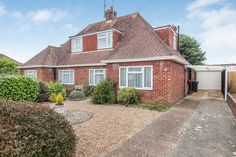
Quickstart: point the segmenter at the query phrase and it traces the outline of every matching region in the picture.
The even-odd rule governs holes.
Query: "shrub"
[[[52,102],[55,102],[55,96],[59,94],[60,92],[63,96],[64,97],[66,93],[65,87],[64,89],[64,86],[57,82],[52,82],[47,84],[47,88],[49,96],[49,99],[48,100]]]
[[[1,78],[0,81],[0,98],[4,98],[6,99],[18,101],[19,100],[31,101],[35,101],[38,97],[39,93],[39,84],[37,80],[30,78],[23,77],[19,76],[15,76],[13,77],[9,77]]]
[[[55,101],[57,105],[63,105],[64,99],[64,98],[60,92],[57,96],[56,94]]]
[[[75,89],[66,87],[65,90],[66,88],[66,97],[69,97],[70,93]]]
[[[0,99],[0,144],[1,156],[22,156],[26,157],[37,156],[47,156],[68,157],[73,156],[75,149],[76,142],[76,138],[73,129],[65,118],[51,109],[47,107],[35,104],[28,104],[20,102],[4,101]]]
[[[71,92],[69,96],[69,99],[75,101],[79,101],[84,99],[85,98],[85,94],[81,91],[75,90]]]
[[[91,86],[86,85],[85,87],[84,85],[83,91],[86,97],[87,97],[91,96],[94,90],[94,88],[95,87]]]
[[[115,85],[112,81],[106,80],[104,81],[103,81],[96,86],[92,95],[92,102],[95,104],[101,104],[108,103],[112,103],[112,104],[116,102],[116,94]]]
[[[140,92],[136,89],[132,88],[126,88],[119,90],[117,98],[118,103],[122,105],[137,104],[140,102],[140,98],[141,96]]]
[[[39,85],[39,95],[37,99],[37,102],[46,102],[48,99],[48,94],[47,87],[44,83],[40,82]]]

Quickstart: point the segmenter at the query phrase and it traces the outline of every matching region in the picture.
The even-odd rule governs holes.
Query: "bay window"
[[[99,33],[97,38],[98,42],[97,40],[98,45],[98,49],[112,48],[112,41],[113,43],[112,36],[112,31],[109,31],[105,32]]]
[[[71,40],[71,47],[72,53],[81,52],[83,51],[83,38],[80,36],[76,37],[73,37]]]
[[[28,77],[33,78],[37,78],[37,71],[35,70],[26,70],[25,72],[25,76]]]
[[[106,79],[106,69],[90,69],[89,72],[89,85],[91,86],[95,86],[101,82],[102,81]]]
[[[132,66],[130,67],[120,67],[119,76],[119,84],[120,88],[129,87],[133,87],[139,89],[148,90],[152,90],[152,76],[153,78],[152,66]]]
[[[74,84],[74,70],[59,70],[59,81],[61,84],[72,85]]]

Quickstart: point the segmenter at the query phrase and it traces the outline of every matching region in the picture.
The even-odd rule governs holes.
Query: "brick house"
[[[69,37],[69,40],[59,47],[49,46],[20,67],[20,71],[21,75],[37,78],[43,82],[58,81],[62,84],[69,86],[80,85],[87,85],[94,86],[106,78],[117,82],[117,88],[134,87],[141,91],[141,100],[147,102],[155,102],[169,104],[173,104],[183,98],[185,93],[185,79],[186,72],[185,65],[189,64],[180,54],[177,50],[177,35],[175,26],[166,26],[154,28],[149,25],[142,17],[139,13],[130,14],[126,16],[116,17],[116,12],[111,8],[106,11],[106,20],[89,25],[76,35]]]

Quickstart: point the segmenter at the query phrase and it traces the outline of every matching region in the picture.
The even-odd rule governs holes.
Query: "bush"
[[[73,156],[75,150],[76,144],[76,138],[74,132],[72,128],[64,117],[55,112],[51,109],[47,107],[35,104],[28,104],[20,102],[12,102],[0,100],[0,144],[1,156],[22,156],[26,157],[37,156],[47,156],[68,157]]]
[[[69,96],[69,99],[75,101],[79,101],[85,99],[85,96],[83,92],[81,91],[75,90],[71,92]]]
[[[66,87],[65,90],[66,88],[66,97],[69,97],[70,93],[75,89]]]
[[[0,98],[6,98],[4,99],[19,101],[17,100],[34,101],[38,98],[39,92],[39,84],[37,80],[30,78],[23,77],[17,76],[18,77],[14,76],[15,77],[9,77],[1,78],[0,81]]]
[[[141,96],[140,92],[136,89],[132,88],[126,88],[119,90],[117,98],[118,103],[122,105],[137,104],[140,102],[140,98]]]
[[[86,97],[87,97],[91,96],[94,90],[94,88],[95,87],[91,86],[86,85],[85,87],[84,85],[83,91]]]
[[[63,105],[64,99],[64,98],[60,92],[57,96],[56,94],[55,101],[57,105]]]
[[[63,96],[64,98],[66,94],[66,91],[64,87],[64,86],[57,82],[50,82],[52,83],[48,83],[47,86],[47,87],[49,98],[48,100],[52,102],[55,102],[55,96],[59,94],[60,92]]]
[[[106,80],[104,81],[103,81],[96,86],[92,95],[92,101],[94,104],[98,104],[111,103],[111,104],[116,103],[116,94],[115,85],[112,81]]]
[[[47,87],[44,83],[40,82],[39,85],[39,95],[37,99],[37,102],[46,102],[48,99],[48,94]]]

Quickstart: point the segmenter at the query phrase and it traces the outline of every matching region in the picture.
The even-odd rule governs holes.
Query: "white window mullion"
[[[145,78],[144,73],[144,67],[142,67],[142,88],[144,88],[144,81],[145,79],[144,76]]]

